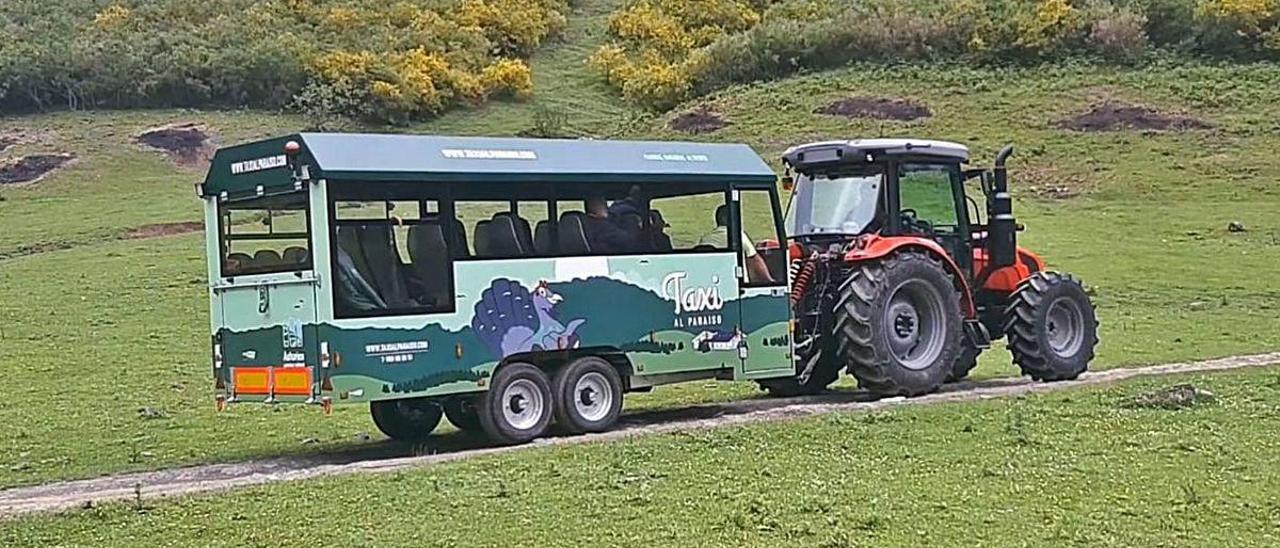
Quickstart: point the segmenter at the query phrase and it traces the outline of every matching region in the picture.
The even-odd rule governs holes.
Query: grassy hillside
[[[1280,225],[1276,120],[1280,118],[1280,67],[1270,64],[1220,66],[1189,64],[1125,70],[1087,65],[1012,69],[974,69],[937,65],[889,68],[856,67],[773,83],[731,88],[668,115],[650,115],[627,106],[586,70],[583,60],[605,40],[604,20],[617,1],[578,1],[563,42],[546,47],[532,58],[537,95],[528,103],[499,103],[451,113],[410,131],[502,135],[527,131],[549,112],[565,115],[564,133],[601,137],[745,141],[771,161],[788,145],[811,140],[855,136],[916,135],[964,141],[985,161],[1005,141],[1020,146],[1012,165],[1018,215],[1029,226],[1021,241],[1044,254],[1053,266],[1080,274],[1095,288],[1104,341],[1095,367],[1106,368],[1273,349],[1280,344],[1280,322],[1276,317]],[[133,143],[133,135],[146,128],[177,121],[201,121],[225,144],[297,130],[306,123],[297,117],[260,112],[167,111],[61,113],[0,119],[0,132],[19,130],[34,137],[3,155],[48,151],[75,152],[77,163],[36,185],[0,190],[0,368],[11,388],[0,414],[9,449],[0,455],[0,486],[188,463],[319,452],[366,445],[356,433],[375,432],[363,407],[341,407],[327,419],[317,409],[240,406],[222,415],[214,414],[208,374],[205,268],[200,234],[121,242],[116,236],[142,224],[199,219],[191,184],[203,177]],[[1107,97],[1202,117],[1214,128],[1196,131],[1079,133],[1055,128],[1054,120],[1078,114]],[[913,122],[849,119],[813,113],[828,102],[855,95],[907,97],[929,106],[934,116]],[[756,395],[753,384],[692,384],[629,398],[631,409]],[[692,137],[667,128],[670,117],[705,106],[730,124],[722,130]],[[999,347],[985,356],[977,376],[1017,374]],[[1247,233],[1227,232],[1233,221],[1244,223]]]
[[[403,473],[352,476],[279,485],[163,503],[113,504],[58,517],[30,518],[6,525],[0,536],[3,545],[128,546],[311,546],[322,544],[373,546],[1008,546],[1272,546],[1279,533],[1275,495],[1280,479],[1272,461],[1280,440],[1258,433],[1279,429],[1280,370],[1269,370],[1132,382],[1121,386],[984,402],[901,408],[868,414],[850,414],[566,448],[537,449]],[[1214,394],[1185,409],[1167,409],[1161,388],[1184,381]]]

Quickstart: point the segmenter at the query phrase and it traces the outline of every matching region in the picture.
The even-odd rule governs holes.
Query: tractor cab
[[[783,161],[788,170],[787,177],[793,193],[786,219],[788,234],[796,241],[806,245],[841,242],[865,235],[926,237],[940,244],[963,271],[973,277],[973,247],[985,245],[988,228],[974,196],[979,190],[965,187],[966,180],[985,172],[963,169],[970,153],[964,145],[941,141],[898,139],[869,139],[864,140],[820,142],[793,147],[785,153]],[[988,215],[993,206],[994,192],[987,195]]]

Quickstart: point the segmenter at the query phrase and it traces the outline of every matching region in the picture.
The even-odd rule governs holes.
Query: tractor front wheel
[[[922,253],[904,252],[879,260],[856,265],[842,287],[836,314],[837,354],[864,388],[879,396],[914,396],[935,391],[952,371],[962,338],[959,297],[950,275],[938,261]]]
[[[1053,272],[1037,272],[1021,283],[1015,292],[1006,312],[1005,332],[1013,359],[1023,373],[1041,381],[1054,381],[1075,379],[1088,368],[1098,341],[1096,316],[1091,301],[1082,284],[1072,276]]]
[[[967,378],[970,372],[977,366],[977,361],[983,349],[965,343],[957,356],[951,372],[948,376],[946,382],[950,383],[962,381]]]

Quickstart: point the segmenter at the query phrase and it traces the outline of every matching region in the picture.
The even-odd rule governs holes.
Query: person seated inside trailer
[[[752,283],[766,283],[774,281],[769,272],[768,267],[745,231],[741,231],[742,251],[747,272],[747,280]],[[727,205],[719,205],[715,212],[715,218],[716,228],[702,237],[699,241],[699,245],[707,245],[719,248],[728,248],[728,236],[729,210]]]
[[[666,234],[665,230],[670,227],[663,217],[660,211],[654,209],[649,211],[648,240],[650,249],[654,251],[669,251],[673,250],[673,244],[670,236]]]
[[[606,201],[601,197],[592,197],[584,201],[585,217],[585,232],[592,252],[599,254],[626,253],[637,249],[635,237],[610,217]]]
[[[649,208],[648,200],[644,199],[642,191],[639,185],[632,185],[629,189],[628,194],[625,198],[613,201],[608,208],[609,217],[620,218],[627,215],[640,215]]]

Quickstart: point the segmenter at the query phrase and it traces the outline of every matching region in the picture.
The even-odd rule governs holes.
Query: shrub
[[[1124,63],[1134,62],[1144,55],[1148,42],[1144,29],[1147,23],[1147,17],[1128,8],[1118,8],[1107,13],[1092,24],[1088,42],[1091,49],[1106,59]]]
[[[202,3],[171,0],[96,2],[0,2],[0,27],[11,32],[0,45],[0,111],[21,111],[61,106],[73,108],[189,106],[294,107],[323,120],[338,115],[402,123],[494,97],[524,98],[532,93],[532,78],[521,58],[565,27],[566,0],[224,0]]]
[[[1036,63],[1092,54],[1112,62],[1130,63],[1142,60],[1152,46],[1205,55],[1242,59],[1280,55],[1280,0],[939,0],[795,0],[750,2],[633,0],[611,18],[610,33],[614,40],[599,49],[589,60],[590,65],[629,99],[657,108],[736,83],[778,78],[798,71],[829,68],[859,61],[906,62],[935,59],[989,63]]]

